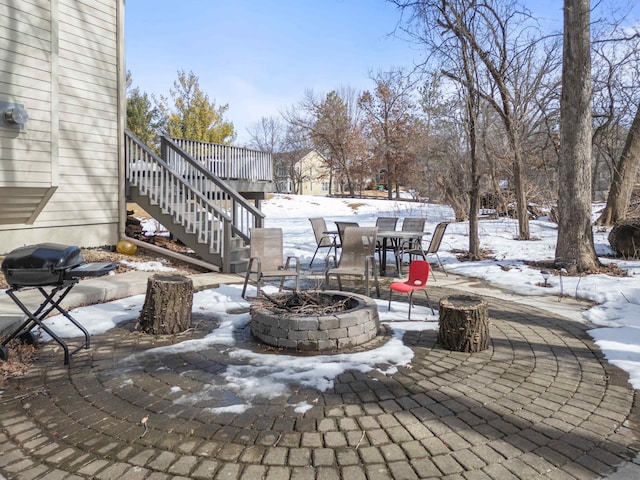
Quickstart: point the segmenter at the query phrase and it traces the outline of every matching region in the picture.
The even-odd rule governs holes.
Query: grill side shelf
[[[113,262],[89,262],[70,269],[65,272],[65,279],[69,279],[83,277],[97,277],[102,276],[116,269],[117,265]]]

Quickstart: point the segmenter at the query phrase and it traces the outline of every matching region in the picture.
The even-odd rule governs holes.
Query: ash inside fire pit
[[[363,344],[376,337],[379,327],[377,305],[374,300],[366,296],[336,291],[308,291],[299,293],[287,292],[270,295],[262,295],[254,300],[250,309],[251,319],[251,332],[254,337],[267,344],[284,349],[311,352],[337,351],[344,348]]]

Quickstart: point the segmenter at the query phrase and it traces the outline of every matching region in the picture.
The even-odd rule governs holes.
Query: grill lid
[[[2,269],[5,274],[9,271],[18,270],[48,270],[52,272],[69,269],[84,263],[84,259],[80,248],[76,246],[70,246],[52,243],[42,243],[28,246],[20,247],[7,254],[2,263]]]

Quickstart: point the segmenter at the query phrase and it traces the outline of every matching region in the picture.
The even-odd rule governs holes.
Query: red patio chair
[[[409,277],[407,281],[391,283],[390,288],[388,308],[390,312],[392,295],[393,291],[409,294],[409,310],[408,319],[410,319],[412,304],[412,297],[415,290],[423,290],[427,298],[427,303],[433,315],[434,313],[426,289],[426,285],[429,277],[430,269],[430,263],[424,260],[412,260],[409,265]]]

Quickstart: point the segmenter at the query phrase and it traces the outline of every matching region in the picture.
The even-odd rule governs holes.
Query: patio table
[[[390,241],[393,248],[396,259],[396,267],[399,275],[402,275],[401,264],[398,248],[402,240],[420,239],[421,240],[423,236],[431,234],[430,232],[422,231],[405,231],[395,230],[391,231],[377,231],[377,237],[382,240],[382,259],[380,263],[380,276],[386,276],[386,255],[388,243]]]

